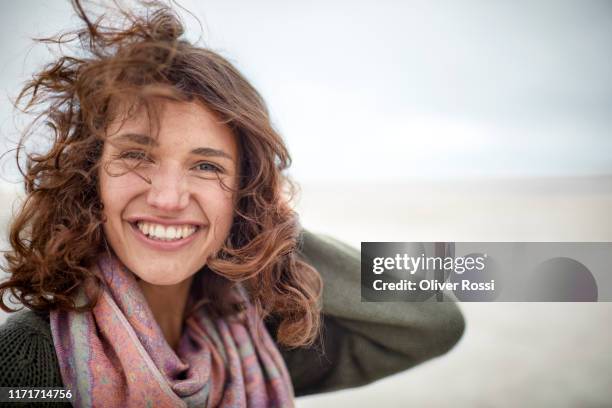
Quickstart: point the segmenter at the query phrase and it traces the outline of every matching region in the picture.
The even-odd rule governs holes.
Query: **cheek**
[[[138,194],[137,187],[139,183],[132,175],[128,174],[116,177],[110,176],[107,174],[100,174],[99,179],[99,195],[103,208],[103,214],[106,221],[103,225],[104,232],[113,241],[114,231],[119,231],[122,227],[122,215],[132,198]]]
[[[208,218],[213,230],[215,240],[222,243],[227,237],[231,228],[234,216],[234,198],[232,193],[219,188],[203,190],[198,194],[198,200],[201,206]]]
[[[225,240],[231,228],[234,216],[234,202],[232,197],[224,196],[222,200],[219,201],[216,207],[216,214],[220,230],[223,236],[222,239]]]
[[[101,202],[103,206],[103,214],[105,215],[107,222],[112,221],[111,216],[116,205],[116,200],[119,199],[118,195],[112,193],[113,188],[111,180],[109,180],[109,176],[105,174],[101,174],[99,178],[99,195]],[[105,227],[106,229],[106,222]]]
[[[103,213],[105,220],[102,226],[104,233],[112,246],[114,247],[117,243],[117,237],[120,236],[119,232],[121,220],[120,213],[121,215],[122,201],[123,194],[113,194],[113,180],[108,180],[108,176],[100,178],[100,186],[99,193],[100,199],[103,205]]]
[[[129,200],[130,197],[136,194],[139,194],[142,189],[142,179],[133,173],[128,173],[115,176],[108,175],[106,172],[102,171],[99,175],[99,193],[103,204],[107,207],[116,207]]]

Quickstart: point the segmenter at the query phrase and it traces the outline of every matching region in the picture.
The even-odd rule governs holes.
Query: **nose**
[[[189,201],[189,194],[183,172],[180,169],[169,166],[162,166],[152,175],[150,187],[147,196],[147,203],[151,206],[161,210],[171,212],[185,209],[188,205]]]

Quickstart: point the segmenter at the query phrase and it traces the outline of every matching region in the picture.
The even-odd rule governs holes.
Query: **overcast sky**
[[[292,174],[299,181],[391,181],[431,177],[554,176],[612,174],[612,1],[307,1],[181,1],[203,21],[205,43],[235,63],[263,94],[272,112],[274,123],[284,136],[294,159]],[[67,1],[0,1],[0,126],[3,138],[13,137],[13,113],[6,96],[14,96],[22,82],[49,57],[43,46],[32,49],[29,37],[50,34],[77,23]],[[201,34],[193,18],[185,17],[191,39]]]

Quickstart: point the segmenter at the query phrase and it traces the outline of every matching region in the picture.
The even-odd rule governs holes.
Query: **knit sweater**
[[[441,355],[454,346],[464,331],[464,320],[456,305],[450,302],[360,303],[360,252],[331,238],[304,232],[301,250],[302,258],[318,270],[324,282],[322,318],[323,328],[321,338],[313,346],[289,349],[278,346],[290,372],[296,396],[325,392],[363,385],[409,368],[428,359]],[[0,329],[0,386],[61,387],[62,382],[49,325],[48,314],[24,310],[11,315]],[[272,322],[266,322],[266,326],[273,336],[276,331]]]

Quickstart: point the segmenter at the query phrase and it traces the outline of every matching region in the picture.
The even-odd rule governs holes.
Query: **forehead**
[[[108,125],[107,136],[108,140],[114,143],[142,144],[174,151],[179,150],[183,147],[191,149],[195,147],[209,147],[226,150],[233,157],[237,157],[237,144],[235,135],[229,127],[221,121],[216,114],[199,102],[188,102],[164,101],[147,108],[141,106],[137,109],[130,109],[125,106],[118,107],[115,113],[115,119]]]

